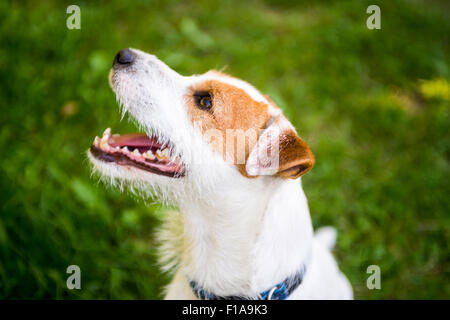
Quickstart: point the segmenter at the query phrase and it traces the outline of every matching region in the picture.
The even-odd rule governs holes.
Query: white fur
[[[205,143],[200,132],[188,119],[184,96],[188,87],[196,82],[211,78],[211,74],[184,77],[172,70],[154,56],[135,50],[137,57],[135,63],[127,69],[116,70],[111,76],[111,83],[124,112],[129,112],[142,130],[158,135],[161,141],[170,141],[181,156],[188,170],[185,178],[175,179],[148,173],[138,169],[100,161],[89,155],[95,169],[105,179],[119,186],[128,185],[138,190],[145,196],[155,193],[163,201],[177,205],[182,213],[170,212],[168,225],[159,232],[159,237],[162,241],[161,256],[166,270],[172,269],[175,274],[172,282],[167,288],[166,299],[196,299],[189,285],[189,280],[193,280],[216,295],[240,295],[255,297],[297,271],[302,264],[307,264],[307,272],[302,283],[288,299],[352,299],[352,289],[344,275],[340,272],[334,259],[328,249],[314,237],[306,198],[303,192],[300,179],[286,180],[273,176],[262,176],[252,179],[245,178],[231,165],[227,163]],[[258,91],[244,82],[214,75],[219,80],[243,88],[254,100],[267,101]]]

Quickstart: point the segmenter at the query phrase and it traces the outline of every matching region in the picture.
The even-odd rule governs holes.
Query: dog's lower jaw
[[[247,297],[256,297],[261,292],[280,282],[294,273],[304,264],[308,268],[303,284],[288,298],[292,299],[305,298],[352,298],[351,288],[341,274],[330,253],[314,241],[312,227],[307,202],[298,180],[276,181],[268,186],[264,181],[265,188],[257,195],[242,194],[243,198],[232,204],[219,203],[215,206],[211,204],[193,204],[181,206],[184,221],[185,247],[180,263],[172,283],[168,286],[166,299],[195,299],[188,281],[193,280],[209,291],[222,296],[239,295]],[[321,261],[326,261],[326,266],[321,265]]]

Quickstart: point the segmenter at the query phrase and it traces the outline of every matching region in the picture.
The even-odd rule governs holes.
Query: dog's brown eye
[[[208,93],[195,93],[194,96],[195,101],[198,107],[205,110],[210,110],[212,107],[212,98],[210,94]]]

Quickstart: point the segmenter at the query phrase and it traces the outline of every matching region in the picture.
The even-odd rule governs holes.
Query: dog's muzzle
[[[116,68],[121,67],[125,67],[131,65],[132,65],[136,58],[136,54],[131,50],[127,48],[120,50],[115,57],[113,63],[113,67]]]

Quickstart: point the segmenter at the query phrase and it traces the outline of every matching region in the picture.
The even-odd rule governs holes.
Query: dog
[[[122,116],[128,113],[142,133],[118,135],[107,129],[101,138],[97,136],[87,153],[95,171],[104,179],[122,189],[126,186],[138,191],[143,198],[155,197],[164,203],[176,205],[180,211],[170,213],[164,226],[159,232],[161,260],[164,270],[173,270],[174,277],[165,290],[165,299],[353,299],[352,287],[330,252],[334,245],[336,233],[332,227],[321,228],[314,235],[306,197],[303,192],[300,177],[310,170],[314,163],[314,157],[309,147],[298,135],[293,126],[271,99],[246,82],[214,70],[200,75],[182,76],[154,56],[135,49],[120,50],[115,59],[108,79],[122,109]]]

